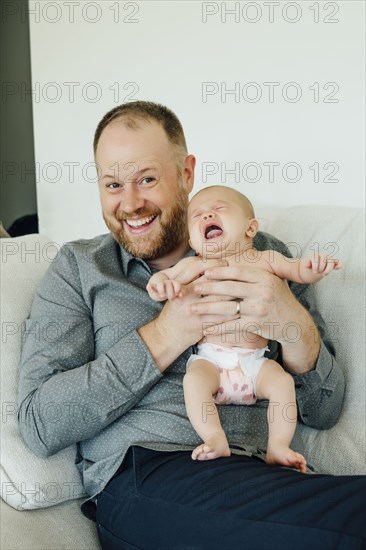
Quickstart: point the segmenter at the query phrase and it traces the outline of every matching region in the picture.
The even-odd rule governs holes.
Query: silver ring
[[[239,314],[240,316],[241,312],[241,302],[240,300],[236,300],[236,312],[237,316]]]

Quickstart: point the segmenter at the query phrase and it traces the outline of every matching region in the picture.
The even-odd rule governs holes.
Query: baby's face
[[[213,187],[206,189],[193,198],[190,203],[188,209],[188,226],[191,246],[201,257],[218,257],[223,251],[236,253],[249,243],[252,240],[245,235],[251,218],[246,213],[241,202],[233,190]]]

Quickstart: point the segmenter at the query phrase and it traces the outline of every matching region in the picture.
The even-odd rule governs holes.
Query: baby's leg
[[[257,397],[260,399],[269,399],[268,414],[269,437],[266,460],[270,464],[280,464],[285,466],[297,468],[302,472],[306,472],[306,462],[304,457],[300,454],[290,449],[290,445],[295,431],[297,414],[295,388],[293,379],[290,374],[286,373],[278,363],[272,360],[267,360],[262,366],[257,376],[256,387]]]
[[[183,380],[184,395],[187,413],[193,427],[204,443],[198,446],[192,453],[192,459],[196,460],[207,460],[230,455],[229,445],[225,434],[222,428],[216,406],[214,402],[213,396],[217,391],[219,387],[219,373],[217,368],[211,363],[204,359],[199,359],[191,363]]]

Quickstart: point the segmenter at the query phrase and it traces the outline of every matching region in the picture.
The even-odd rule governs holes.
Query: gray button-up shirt
[[[144,288],[153,272],[146,262],[128,253],[108,234],[89,240],[81,240],[66,244],[48,270],[36,294],[30,317],[27,321],[20,371],[19,399],[20,409],[20,430],[27,444],[38,456],[47,457],[76,442],[78,453],[76,460],[87,494],[93,496],[101,491],[119,467],[129,446],[135,444],[158,450],[191,450],[201,442],[188,420],[184,403],[182,383],[187,359],[192,352],[190,348],[161,373],[136,330],[159,314],[163,304],[151,300]],[[324,322],[317,311],[311,286],[292,283],[291,287],[299,301],[310,311],[323,339],[316,369],[295,378],[300,419],[306,424],[322,429],[332,426],[338,420],[344,392],[344,377],[332,354],[332,347],[325,334]],[[266,449],[268,433],[266,415],[268,402],[261,401],[251,406],[224,405],[219,407],[220,418],[233,452],[261,455]],[[284,244],[267,234],[259,232],[253,243],[258,250],[273,249],[290,256]],[[301,438],[297,430],[292,444],[292,448],[304,452]],[[279,346],[271,341],[269,357],[277,358]]]

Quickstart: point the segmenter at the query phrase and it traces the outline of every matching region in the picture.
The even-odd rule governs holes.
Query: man
[[[186,360],[206,330],[220,330],[223,339],[234,338],[237,331],[249,329],[271,340],[269,357],[276,357],[295,378],[300,420],[319,429],[332,427],[339,417],[344,391],[344,377],[332,354],[322,319],[316,311],[312,289],[303,285],[289,285],[272,274],[213,263],[202,264],[191,280],[204,271],[209,280],[198,278],[185,298],[161,304],[150,300],[144,288],[152,273],[170,266],[186,255],[193,254],[188,245],[186,214],[188,194],[193,189],[195,158],[188,154],[182,128],[176,116],[167,108],[150,102],[131,102],[113,109],[102,119],[95,134],[94,147],[104,219],[111,233],[91,240],[67,244],[49,270],[36,295],[28,325],[20,373],[20,428],[27,444],[40,456],[48,456],[77,441],[78,447],[77,463],[87,492],[97,504],[97,526],[103,548],[200,548],[237,547],[256,542],[260,547],[283,548],[327,547],[362,548],[362,505],[364,477],[307,475],[263,462],[267,438],[265,401],[251,407],[224,406],[219,412],[233,455],[208,462],[191,461],[190,452],[200,441],[186,417],[182,386]],[[285,245],[261,232],[254,242],[258,250],[272,248],[288,255]],[[53,321],[58,328],[53,339],[34,340],[35,324],[39,332]],[[288,322],[297,327],[300,336],[296,342],[285,341]],[[46,412],[50,403],[62,410],[56,422]],[[296,431],[292,447],[303,453],[301,438]],[[233,298],[242,298],[240,312]]]

